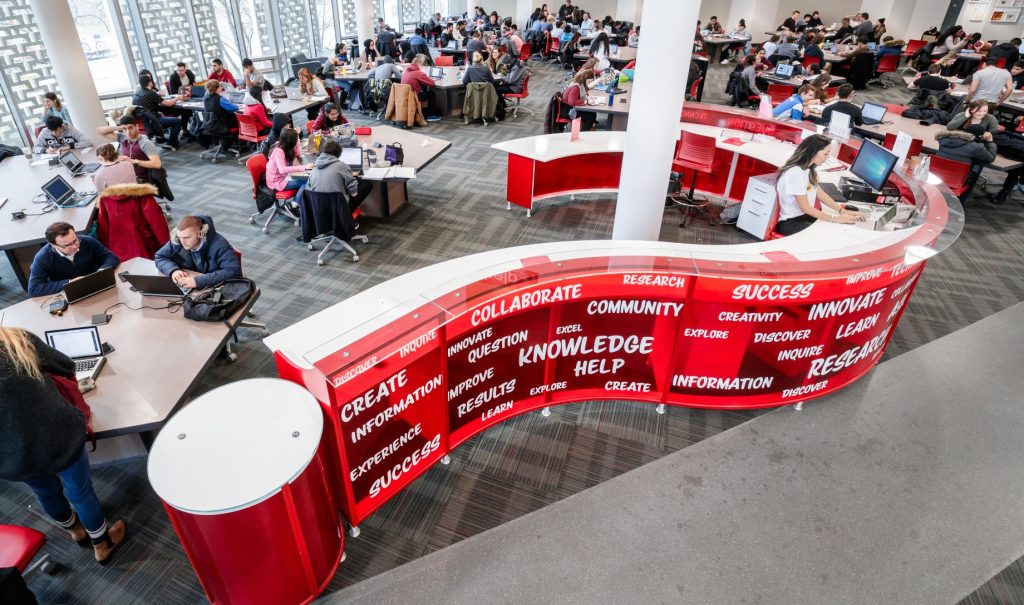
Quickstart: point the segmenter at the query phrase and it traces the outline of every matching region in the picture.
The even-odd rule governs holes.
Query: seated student
[[[982,99],[977,99],[967,105],[965,111],[953,117],[947,125],[947,130],[936,133],[935,138],[939,145],[937,155],[944,158],[970,163],[971,167],[965,183],[966,189],[959,197],[962,204],[969,199],[984,166],[995,160],[998,150],[992,138],[999,128],[998,122],[994,116],[990,115],[988,102]]]
[[[797,22],[801,20],[801,16],[799,10],[794,10],[790,17],[784,20],[782,24],[778,27],[776,31],[787,30],[792,31],[796,31],[797,26]]]
[[[774,108],[773,112],[773,116],[777,118],[790,118],[798,121],[803,119],[804,115],[804,105],[810,103],[816,99],[816,92],[812,86],[805,84],[799,88],[797,92]]]
[[[119,142],[120,157],[134,165],[136,177],[143,180],[148,179],[148,170],[162,168],[162,163],[157,146],[145,135],[140,133],[136,119],[131,116],[126,115],[121,117],[117,126],[106,126],[97,128],[97,133],[111,140]]]
[[[760,47],[755,54],[755,68],[757,72],[770,71],[775,68],[774,64],[769,60],[765,49]]]
[[[864,217],[846,210],[845,207],[825,197],[820,198],[816,197],[818,181],[816,168],[827,161],[831,143],[828,137],[815,134],[801,141],[791,157],[778,169],[776,186],[779,202],[778,220],[774,231],[784,235],[792,235],[805,229],[818,220],[848,224],[864,220]],[[827,213],[814,207],[816,199],[836,211],[837,215]]]
[[[825,62],[824,53],[821,48],[821,45],[824,41],[824,35],[818,32],[803,49],[802,57],[805,58],[812,57],[817,60],[819,66]]]
[[[811,13],[811,18],[808,24],[808,26],[816,28],[822,28],[824,24],[823,23],[819,11],[816,10]]]
[[[510,23],[507,38],[512,47],[512,53],[515,57],[519,57],[522,47],[525,42],[519,34],[517,26],[515,23]]]
[[[1006,42],[1000,43],[992,47],[989,51],[988,56],[1005,59],[1005,68],[1010,69],[1020,58],[1019,48],[1022,43],[1022,39],[1018,37]]]
[[[491,50],[485,64],[491,71],[495,75],[499,74],[503,75],[507,73],[511,64],[512,57],[504,52],[504,47],[501,45],[495,45]]]
[[[500,26],[499,17],[496,12],[492,12],[489,16],[487,21],[484,25],[482,29],[486,32],[495,32],[500,31]]]
[[[373,75],[373,79],[378,80],[385,80],[389,79],[395,82],[400,82],[403,72],[400,68],[395,65],[393,57],[386,55],[381,58],[381,62],[374,71]]]
[[[118,266],[120,260],[97,240],[91,237],[75,233],[73,226],[65,222],[55,222],[45,229],[44,235],[48,245],[43,246],[35,256],[31,265],[28,289],[30,297],[56,294],[62,292],[69,280],[89,274],[99,270]]]
[[[496,89],[499,95],[510,94],[518,94],[522,93],[523,83],[528,73],[526,65],[521,61],[514,59],[506,77],[501,81],[496,84]]]
[[[455,37],[454,30],[454,23],[448,23],[439,37],[439,48],[447,48],[450,42],[456,42],[456,46],[458,46],[458,38]]]
[[[110,185],[136,183],[137,179],[133,165],[130,160],[119,156],[113,145],[108,143],[100,146],[96,149],[96,155],[102,167],[94,173],[92,178],[97,192],[101,192]]]
[[[598,73],[602,72],[611,66],[609,58],[611,54],[610,49],[610,41],[607,33],[601,31],[594,39],[591,43],[589,50],[589,56],[597,60],[594,70]]]
[[[175,71],[172,72],[169,78],[170,90],[172,94],[185,93],[189,93],[186,89],[196,84],[196,78],[194,74],[191,70],[187,69],[187,65],[183,62],[178,62]]]
[[[397,38],[396,34],[391,30],[390,26],[384,25],[377,37],[376,44],[378,51],[381,55],[388,56],[393,56],[397,55],[397,45],[394,43]]]
[[[428,33],[435,36],[439,35],[442,32],[444,20],[439,12],[432,15],[428,21]]]
[[[272,85],[268,83],[264,75],[256,70],[252,60],[249,58],[242,58],[242,65],[243,69],[242,74],[242,83],[240,87],[247,91],[255,86],[270,90],[274,89]]]
[[[257,124],[259,136],[268,135],[273,125],[267,114],[267,109],[262,100],[263,88],[261,85],[253,85],[247,91],[243,99],[242,114],[253,117]]]
[[[472,58],[472,65],[465,70],[463,78],[463,82],[466,84],[477,82],[487,82],[495,85],[495,80],[491,71],[484,63],[483,56],[479,53],[473,53]]]
[[[273,147],[269,155],[265,177],[266,182],[269,188],[275,191],[296,190],[301,189],[304,183],[297,180],[291,180],[287,178],[289,174],[302,172],[312,168],[314,164],[302,165],[301,160],[301,151],[298,144],[298,132],[293,129],[283,129],[277,142]]]
[[[826,106],[823,111],[818,123],[826,126],[830,123],[833,111],[846,114],[850,116],[850,121],[852,125],[860,126],[863,124],[860,106],[852,103],[852,99],[854,92],[853,86],[849,83],[845,83],[838,88],[838,100]]]
[[[348,165],[339,160],[342,148],[339,142],[332,140],[325,142],[307,184],[307,190],[315,192],[342,192],[346,194],[350,211],[354,211],[370,193],[373,187],[371,183],[357,179],[352,173]]]
[[[466,46],[466,51],[469,57],[472,57],[473,53],[479,52],[481,55],[485,55],[487,51],[486,46],[481,39],[481,33],[478,31],[474,31]]]
[[[421,103],[426,103],[429,111],[433,117],[437,112],[433,108],[433,97],[432,90],[436,86],[436,82],[425,73],[421,68],[427,64],[427,59],[423,54],[418,54],[406,68],[402,74],[401,83],[411,86],[413,91]]]
[[[903,51],[904,41],[901,39],[895,39],[891,36],[885,36],[875,52],[875,59],[873,67],[873,71],[877,71],[879,64],[883,56],[890,55],[901,55]]]
[[[61,103],[55,92],[48,92],[43,95],[44,112],[43,111],[41,120],[44,124],[47,117],[54,116],[60,117],[67,124],[71,124],[71,118],[67,107]]]
[[[414,34],[407,39],[411,47],[422,47],[422,49],[428,49],[428,42],[424,36],[424,32],[422,28],[418,27],[414,29]]]
[[[794,38],[787,36],[781,39],[780,43],[775,51],[775,54],[792,59],[800,56],[800,49],[796,44]]]
[[[629,34],[627,40],[627,45],[632,48],[637,48],[639,44],[640,34],[640,27],[638,24]]]
[[[326,97],[327,93],[326,88],[322,80],[314,75],[306,68],[302,68],[298,71],[299,91],[305,97]],[[316,106],[307,109],[307,119],[313,120],[318,110]]]
[[[588,92],[587,82],[595,77],[593,69],[579,69],[570,83],[562,92],[561,117],[565,119],[570,119],[569,113],[572,107],[585,105],[587,100]],[[578,112],[577,117],[581,118],[581,131],[590,131],[596,122],[596,113],[590,111]]]
[[[1011,67],[1010,71],[1013,83],[1013,88],[1018,90],[1024,87],[1024,61],[1017,61]]]
[[[363,55],[363,59],[366,66],[371,67],[376,63],[377,59],[381,56],[376,46],[376,40],[368,38],[363,43],[364,48]]]
[[[229,279],[242,278],[241,266],[238,257],[230,243],[215,230],[211,217],[203,215],[187,215],[179,221],[168,242],[155,253],[155,264],[160,272],[171,277],[179,287],[201,289],[217,285]],[[189,275],[188,272],[196,272],[200,275]]]
[[[65,123],[59,116],[51,116],[45,119],[45,126],[39,133],[33,146],[33,153],[39,154],[46,153],[55,153],[71,149],[79,149],[89,147],[93,144],[86,138],[84,134],[69,123]]]
[[[401,64],[406,64],[410,63],[416,54],[408,40],[401,40],[398,42],[399,52],[399,60]]]
[[[272,121],[273,124],[267,138],[261,146],[261,151],[263,155],[268,157],[273,148],[274,144],[280,139],[281,132],[286,129],[294,129],[293,121],[290,114],[282,113],[275,113]]]
[[[710,34],[720,35],[724,33],[724,28],[718,20],[717,16],[711,16],[707,25],[706,28]]]
[[[208,76],[207,80],[216,80],[223,83],[227,83],[234,87],[237,87],[237,83],[233,75],[228,70],[224,68],[223,63],[220,58],[216,58],[211,61],[211,71]]]
[[[241,107],[230,101],[222,82],[215,80],[210,80],[205,83],[206,93],[203,99],[204,110],[206,117],[202,127],[203,134],[217,140],[224,151],[230,149],[237,140],[237,131],[238,125],[236,113],[241,111]]]
[[[932,63],[928,68],[927,72],[923,72],[919,73],[916,79],[911,82],[907,87],[911,90],[926,89],[934,91],[938,93],[944,92],[949,89],[952,85],[950,81],[940,75],[942,66],[937,63]]]
[[[145,111],[149,112],[159,120],[160,126],[168,130],[167,141],[171,150],[177,150],[179,143],[178,138],[182,128],[181,117],[162,115],[161,110],[165,107],[172,107],[179,101],[183,100],[184,96],[179,94],[169,99],[164,99],[156,90],[155,84],[152,78],[144,75],[139,77],[138,82],[139,86],[132,98],[132,103]]]
[[[572,36],[573,30],[572,26],[568,24],[564,24],[562,28],[561,32],[559,36],[559,43],[564,44],[568,43]]]
[[[313,122],[311,127],[313,132],[330,130],[336,127],[348,124],[348,121],[342,113],[339,107],[333,103],[328,102],[322,106],[316,118]]]
[[[776,54],[779,47],[779,43],[781,39],[778,34],[775,34],[770,37],[768,41],[762,44],[761,49],[769,59]]]

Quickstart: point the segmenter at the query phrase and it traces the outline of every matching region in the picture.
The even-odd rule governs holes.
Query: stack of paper
[[[393,166],[385,168],[371,167],[365,171],[362,178],[366,180],[405,179],[412,179],[416,178],[416,171],[414,167]]]

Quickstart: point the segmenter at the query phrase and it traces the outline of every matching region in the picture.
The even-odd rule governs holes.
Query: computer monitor
[[[447,49],[457,49],[458,47],[458,41],[454,40],[449,40],[446,46]]]
[[[62,176],[58,175],[42,186],[43,191],[49,199],[50,202],[60,205],[64,204],[74,195],[75,190]]]
[[[877,191],[883,188],[897,161],[897,156],[875,143],[865,140],[861,147],[851,168],[853,174]]]
[[[789,63],[779,63],[776,68],[775,75],[780,77],[787,78],[792,77],[794,69],[793,65]]]

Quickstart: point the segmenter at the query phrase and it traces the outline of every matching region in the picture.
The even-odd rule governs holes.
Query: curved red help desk
[[[918,209],[897,231],[872,231],[822,221],[790,238],[733,246],[705,246],[663,242],[583,241],[543,244],[477,254],[414,271],[369,289],[265,339],[275,354],[281,376],[307,386],[325,408],[337,498],[355,526],[466,439],[494,424],[530,410],[580,400],[623,399],[708,408],[759,408],[802,402],[842,388],[868,371],[880,359],[928,257],[949,246],[962,229],[963,213],[947,188],[894,174],[893,181]],[[733,180],[774,170],[768,159],[746,156],[741,160],[752,172],[730,175]]]
[[[308,603],[327,586],[343,557],[343,535],[324,460],[334,455],[328,440],[321,441],[324,413],[307,391],[289,382],[276,379],[250,379],[226,385],[199,397],[169,420],[154,443],[148,463],[149,480],[162,501],[209,600],[216,604],[279,604]]]

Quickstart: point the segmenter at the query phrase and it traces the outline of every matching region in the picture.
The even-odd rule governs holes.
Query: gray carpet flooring
[[[172,205],[175,218],[192,211],[211,215],[220,231],[243,252],[243,270],[261,285],[263,296],[254,310],[275,331],[366,288],[413,269],[460,256],[503,247],[551,241],[610,238],[615,196],[594,195],[543,202],[530,220],[521,212],[504,210],[505,157],[489,149],[492,143],[539,133],[547,97],[558,88],[563,75],[556,67],[534,64],[529,104],[537,113],[484,127],[448,120],[429,124],[422,132],[452,141],[452,148],[409,186],[414,204],[387,221],[363,221],[362,232],[372,239],[361,251],[358,265],[333,256],[324,267],[316,267],[315,255],[293,239],[297,230],[280,220],[267,236],[246,220],[253,207],[248,173],[232,161],[215,165],[199,160],[194,145],[164,156],[177,197]],[[550,419],[534,414],[512,419],[471,440],[454,453],[452,465],[431,470],[362,525],[362,537],[347,541],[347,559],[326,591],[333,592],[539,508],[745,422],[760,413],[673,409],[658,417],[648,405],[604,400],[555,408]],[[40,527],[51,539],[45,549],[69,568],[55,577],[35,576],[29,584],[43,603],[203,603],[202,590],[147,480],[143,459],[101,465],[94,469],[94,483],[111,517],[125,517],[133,533],[114,565],[100,569],[87,554],[25,509],[34,499],[22,485],[0,482],[0,522]],[[889,359],[1024,300],[1024,252],[1020,197],[997,208],[979,198],[971,203],[963,238],[929,264],[886,353]],[[216,362],[202,379],[197,394],[239,378],[276,375],[271,357],[254,332],[243,332],[236,363]],[[737,230],[696,221],[684,231],[670,212],[663,220],[662,241],[725,244],[750,241]],[[6,262],[0,266],[0,308],[25,299]],[[729,67],[712,66],[704,100],[720,102]],[[901,86],[859,93],[859,100],[902,101],[909,96]]]

